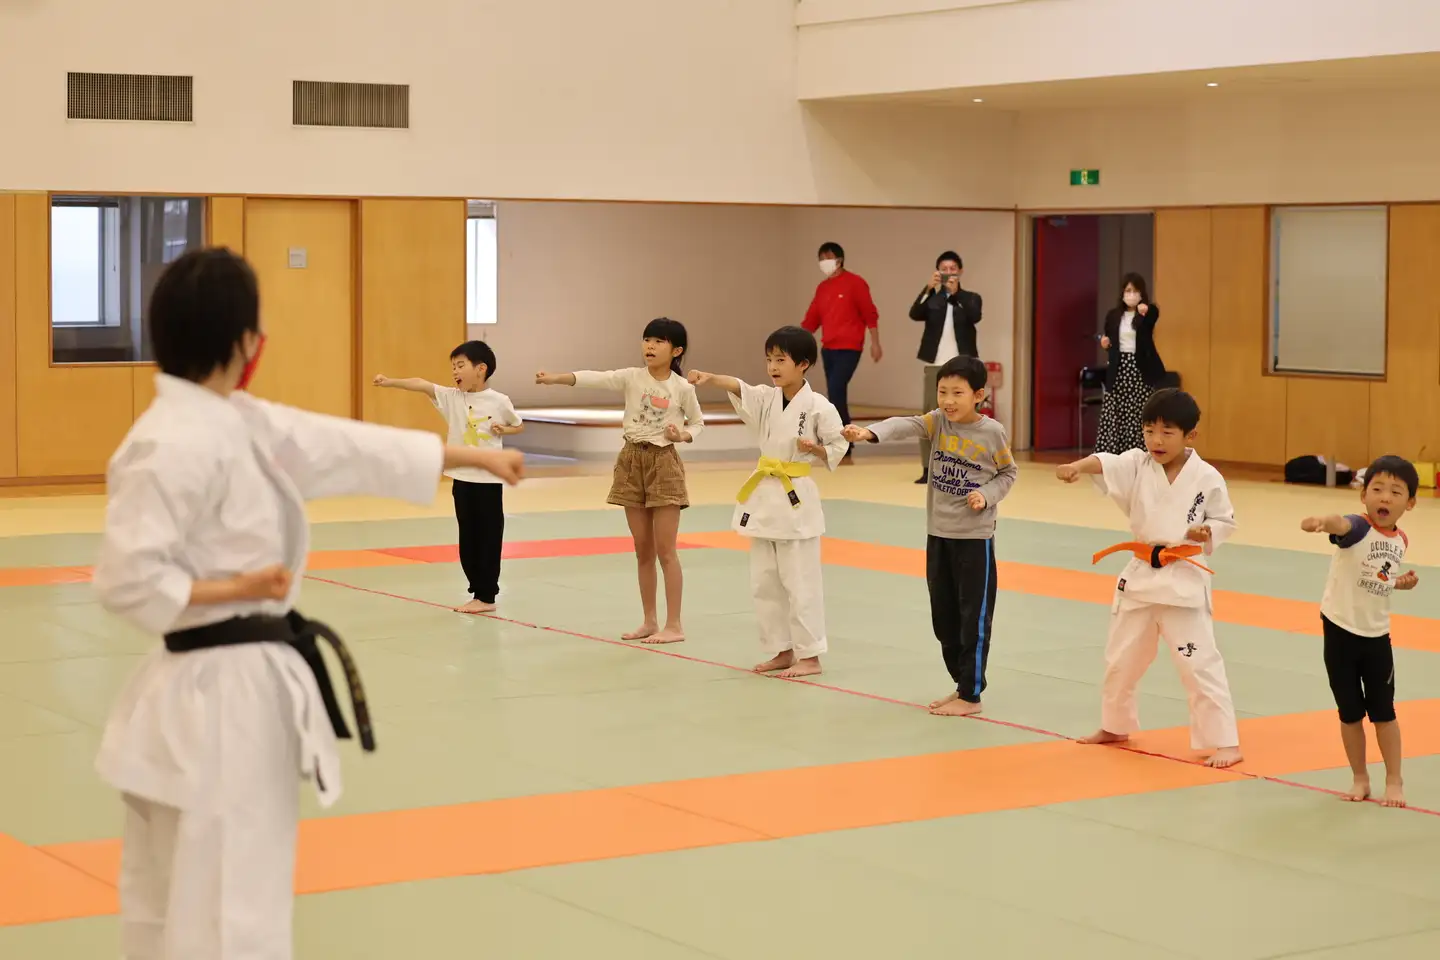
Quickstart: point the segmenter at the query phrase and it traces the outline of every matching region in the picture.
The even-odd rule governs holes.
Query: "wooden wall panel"
[[[1183,388],[1193,395],[1204,412],[1208,409],[1210,390],[1211,211],[1206,207],[1157,211],[1155,218],[1155,259],[1154,295],[1163,312],[1156,328],[1157,349],[1167,368],[1181,374]],[[1199,448],[1205,453],[1205,438],[1203,430]]]
[[[16,367],[15,344],[16,290],[15,275],[16,231],[15,217],[16,199],[14,195],[0,193],[0,478],[14,478],[18,473]]]
[[[51,366],[51,337],[49,291],[49,200],[46,194],[22,194],[15,197],[16,227],[16,324],[17,448],[18,472],[21,477],[103,476],[109,458],[133,422],[133,372],[129,366]]]
[[[236,253],[243,254],[245,250],[245,211],[246,201],[244,197],[218,196],[210,199],[208,210],[208,245],[218,247],[227,247]]]
[[[251,390],[258,396],[317,412],[346,417],[354,414],[354,203],[344,200],[250,199],[245,202],[245,252],[259,279],[262,323],[268,342]],[[304,250],[304,267],[290,266],[289,251]]]
[[[360,202],[361,268],[361,347],[360,354],[361,410],[364,419],[392,425],[444,432],[444,423],[424,396],[368,386],[375,373],[396,377],[422,377],[448,386],[451,382],[449,354],[466,337],[466,203],[462,200],[409,200],[377,199]],[[503,376],[522,376],[524,372],[504,365],[505,357],[496,359]]]
[[[1268,219],[1265,207],[1215,208],[1211,213],[1211,368],[1209,396],[1200,431],[1206,439],[1205,453],[1208,458],[1234,462],[1277,465],[1284,463],[1287,389],[1286,379],[1264,375],[1266,328],[1266,270],[1268,247]]]
[[[1369,451],[1371,457],[1392,453],[1415,459],[1424,447],[1427,460],[1440,460],[1440,205],[1391,206],[1390,211],[1388,340],[1385,382],[1370,384],[1371,425]]]
[[[1293,377],[1282,379],[1286,386],[1286,426],[1284,436],[1285,459],[1306,455],[1332,456],[1352,468],[1364,467],[1369,461],[1370,433],[1370,383],[1362,380]]]

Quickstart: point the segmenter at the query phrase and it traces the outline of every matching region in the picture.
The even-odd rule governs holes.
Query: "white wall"
[[[979,341],[984,358],[1010,365],[1012,348],[1014,216],[1011,212],[936,211],[700,205],[505,201],[498,204],[499,270],[499,323],[479,330],[498,352],[497,387],[525,406],[615,402],[603,394],[533,385],[534,372],[633,366],[639,362],[641,330],[650,319],[666,314],[685,323],[691,339],[689,366],[755,379],[763,376],[763,341],[778,326],[800,323],[820,276],[815,255],[820,243],[834,239],[846,248],[849,265],[869,282],[877,304],[886,356],[878,366],[866,360],[852,385],[851,396],[856,403],[918,408],[922,365],[915,358],[921,330],[906,312],[941,251],[956,248],[966,260],[965,284],[986,297]],[[998,395],[1001,418],[1011,409],[1008,389]],[[819,370],[812,382],[824,386]]]
[[[1376,0],[1360,5],[1351,0],[1033,0],[981,3],[964,0],[803,0],[799,3],[798,90],[803,99],[979,87],[993,85],[1422,53],[1440,49],[1440,4],[1432,0]]]
[[[173,0],[19,0],[0,5],[0,130],[0,189],[216,193],[678,200],[708,202],[1010,204],[1007,143],[998,162],[984,148],[967,157],[936,138],[893,152],[895,116],[850,106],[807,114],[795,98],[793,4],[787,0],[615,0],[599,4],[564,0],[253,0],[240,6]],[[180,74],[195,76],[195,122],[187,125],[66,121],[66,71]],[[411,130],[391,131],[291,128],[291,81],[297,79],[411,84]]]

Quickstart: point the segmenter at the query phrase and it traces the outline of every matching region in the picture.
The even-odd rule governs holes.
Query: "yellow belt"
[[[807,462],[785,462],[776,458],[760,457],[757,463],[755,471],[742,486],[737,495],[737,502],[745,504],[763,479],[772,477],[780,481],[790,500],[792,508],[798,508],[800,504],[799,497],[795,494],[792,478],[808,476],[811,471],[811,465]]]

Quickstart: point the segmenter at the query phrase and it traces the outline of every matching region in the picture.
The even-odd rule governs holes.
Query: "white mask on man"
[[[833,275],[839,267],[839,261],[835,259],[821,259],[819,262],[819,268],[824,275],[829,276]]]
[[[1133,309],[1141,302],[1141,298],[1139,294],[1133,291],[1123,293],[1123,301],[1126,306]]]

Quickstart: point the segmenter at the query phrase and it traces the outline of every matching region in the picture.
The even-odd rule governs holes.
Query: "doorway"
[[[1031,449],[1038,451],[1083,450],[1093,446],[1099,410],[1097,380],[1108,359],[1099,344],[1106,313],[1118,303],[1122,277],[1137,272],[1150,281],[1153,296],[1154,216],[1150,213],[1035,216],[1032,221]]]

